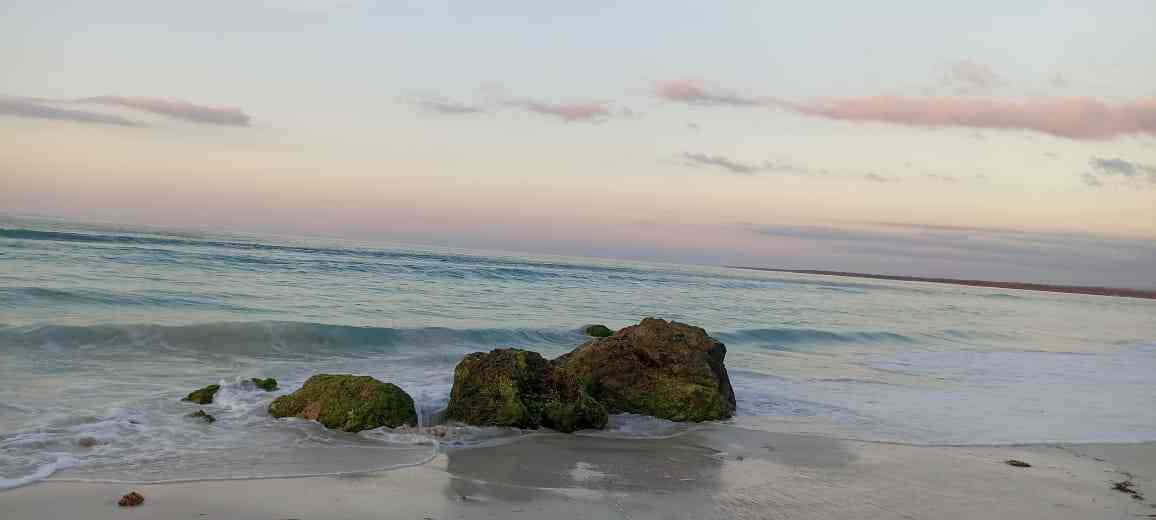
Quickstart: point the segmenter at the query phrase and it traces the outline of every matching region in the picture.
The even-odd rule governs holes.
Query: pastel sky
[[[543,253],[723,265],[740,264],[1027,281],[1156,287],[1156,18],[1156,2],[1123,0],[1077,7],[1046,1],[886,2],[516,2],[203,0],[199,2],[7,0],[0,18],[0,213],[188,228],[308,235]]]

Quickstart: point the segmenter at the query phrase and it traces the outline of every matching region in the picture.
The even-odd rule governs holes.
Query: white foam
[[[56,458],[54,462],[43,464],[37,467],[33,473],[19,477],[9,479],[7,478],[0,478],[0,490],[10,489],[34,483],[46,479],[59,470],[75,466],[80,462],[73,457],[66,455],[61,455]]]
[[[654,439],[670,438],[687,432],[695,428],[694,424],[678,423],[654,417],[634,414],[625,413],[611,415],[605,429],[601,430],[585,430],[575,433],[578,435],[613,438]]]

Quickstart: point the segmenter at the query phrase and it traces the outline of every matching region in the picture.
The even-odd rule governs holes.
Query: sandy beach
[[[1111,489],[1114,482],[1131,479],[1141,494],[1152,489],[1156,470],[1156,444],[1007,447],[927,447],[839,440],[814,436],[765,432],[712,424],[668,439],[618,439],[579,435],[539,434],[503,445],[446,451],[422,466],[356,476],[137,485],[49,481],[0,493],[0,517],[7,519],[129,519],[133,518],[322,519],[402,518],[406,519],[601,518],[650,519],[695,518],[725,519],[1000,518],[1035,519],[1143,518],[1156,516],[1156,503]],[[134,508],[117,507],[118,498],[132,489],[146,496],[145,504]],[[1007,459],[1024,460],[1033,466],[1021,469],[1004,464]]]

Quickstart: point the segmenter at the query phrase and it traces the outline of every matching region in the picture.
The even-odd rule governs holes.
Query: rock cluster
[[[547,427],[564,432],[605,426],[606,413],[637,413],[675,421],[706,421],[731,417],[735,410],[735,397],[724,364],[725,346],[697,327],[648,317],[638,324],[603,337],[596,337],[556,360],[547,361],[536,353],[513,349],[500,349],[485,353],[470,354],[457,365],[446,418],[474,425],[514,426],[524,428]],[[583,330],[589,335],[600,336],[594,325]]]
[[[445,418],[467,424],[534,429],[544,427],[563,432],[604,428],[610,413],[637,413],[674,421],[703,421],[729,418],[735,413],[735,398],[724,363],[726,347],[708,335],[702,328],[648,317],[637,324],[614,332],[603,326],[588,326],[582,331],[593,338],[558,359],[547,360],[538,353],[510,348],[469,354],[457,364]],[[276,398],[267,409],[272,417],[298,417],[317,421],[329,428],[353,432],[385,426],[416,425],[417,415],[412,398],[397,386],[366,376],[320,374],[312,377],[296,392]],[[211,403],[214,385],[190,394],[186,399],[195,402],[205,393]],[[253,380],[254,385],[267,390],[276,389],[276,380]]]

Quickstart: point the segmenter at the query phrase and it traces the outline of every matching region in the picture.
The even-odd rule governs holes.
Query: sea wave
[[[727,344],[761,344],[784,345],[844,343],[878,343],[882,342],[901,343],[916,343],[917,339],[907,335],[885,331],[838,331],[804,328],[763,328],[717,333],[712,335]]]
[[[0,345],[30,348],[46,346],[57,348],[103,346],[150,347],[239,354],[282,353],[370,353],[397,352],[407,349],[428,351],[440,346],[548,348],[573,348],[588,339],[576,330],[520,328],[491,328],[459,329],[439,327],[399,328],[274,321],[224,322],[180,325],[130,324],[0,326]],[[789,347],[811,345],[868,343],[912,344],[937,338],[937,334],[918,337],[887,331],[844,331],[804,328],[762,328],[710,333],[717,339],[731,346],[778,346]],[[968,333],[956,330],[945,330],[942,335],[953,338],[968,337]]]
[[[12,307],[30,305],[81,305],[123,307],[131,307],[202,308],[223,311],[247,312],[255,309],[228,303],[229,294],[163,291],[152,291],[148,292],[101,290],[74,288],[12,286],[0,288],[0,307],[8,306]]]
[[[421,264],[399,267],[417,270],[426,275],[445,274],[452,278],[463,278],[474,272],[487,279],[503,279],[521,277],[539,278],[560,276],[548,270],[562,270],[628,274],[633,276],[650,275],[652,271],[620,266],[602,266],[540,260],[525,260],[496,256],[479,256],[446,252],[410,250],[386,250],[363,247],[320,247],[240,239],[228,240],[204,238],[115,233],[86,233],[15,228],[0,228],[0,239],[6,239],[141,246],[179,247],[181,256],[228,262],[232,264],[249,264],[293,266],[304,263],[314,267],[334,267],[345,270],[352,264],[351,259],[387,259],[393,261],[417,261]],[[271,258],[265,253],[283,253],[309,255],[304,257],[285,257]],[[212,248],[213,252],[192,250],[191,247]],[[458,264],[467,264],[475,269],[463,269]],[[226,248],[227,254],[216,252]]]
[[[221,353],[259,355],[263,353],[322,353],[357,352],[376,353],[396,351],[400,349],[443,346],[515,346],[520,347],[577,345],[585,338],[573,330],[502,329],[456,329],[436,327],[408,328],[370,327],[294,322],[263,321],[259,322],[226,322],[184,325],[153,325],[141,324],[70,326],[66,325],[45,325],[0,327],[0,344],[13,347],[33,348],[47,346],[58,348],[97,346],[178,349]]]

